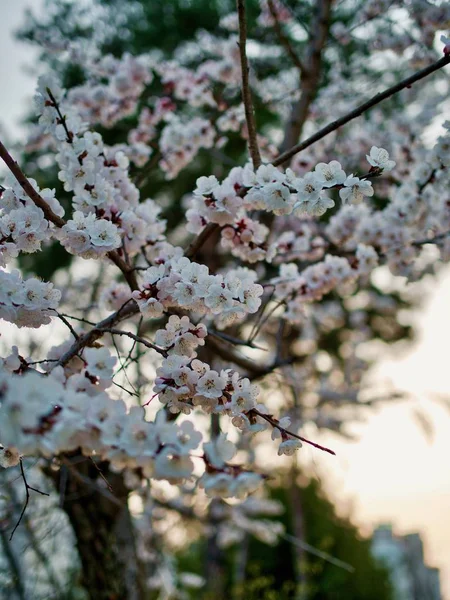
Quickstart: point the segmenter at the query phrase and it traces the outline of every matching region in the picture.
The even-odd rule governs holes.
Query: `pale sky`
[[[0,79],[2,86],[0,97],[0,131],[15,140],[20,134],[17,128],[21,118],[25,113],[28,98],[32,98],[36,84],[35,77],[25,70],[35,63],[36,51],[28,46],[14,41],[14,32],[22,23],[22,18],[26,7],[38,10],[44,5],[43,0],[0,0]]]
[[[369,532],[371,526],[383,521],[392,522],[396,531],[400,533],[419,531],[425,542],[425,554],[429,565],[441,568],[442,585],[446,600],[450,600],[450,479],[448,471],[448,458],[450,454],[450,410],[432,399],[433,393],[450,394],[450,386],[448,381],[450,324],[448,313],[450,297],[450,269],[435,282],[430,283],[429,298],[419,320],[420,342],[411,347],[407,355],[384,363],[379,368],[380,379],[390,378],[400,389],[410,391],[417,399],[416,404],[428,415],[434,430],[432,441],[427,440],[412,414],[413,405],[405,402],[378,410],[362,425],[354,426],[359,435],[359,442],[348,443],[331,436],[326,440],[338,452],[336,458],[314,454],[312,458],[317,472],[336,498],[342,510],[348,510],[363,531]],[[24,68],[32,64],[36,53],[28,47],[13,41],[13,31],[19,26],[25,7],[43,7],[43,0],[0,0],[0,79],[3,83],[0,98],[0,131],[15,141],[21,134],[17,124],[25,112],[26,103],[32,96],[36,81]]]

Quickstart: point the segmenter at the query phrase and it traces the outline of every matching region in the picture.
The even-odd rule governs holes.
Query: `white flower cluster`
[[[103,391],[93,395],[78,391],[69,383],[74,376],[70,377],[66,386],[55,378],[32,372],[17,376],[0,369],[0,383],[3,394],[2,399],[0,427],[0,438],[4,447],[14,454],[54,456],[62,452],[81,448],[86,455],[94,453],[110,461],[117,469],[141,467],[148,477],[162,478],[177,482],[192,476],[194,466],[189,453],[198,447],[202,437],[189,421],[181,424],[168,423],[163,412],[158,413],[155,422],[146,421],[144,408],[132,407],[128,412],[124,401],[110,399]],[[88,353],[88,374],[98,379],[110,375],[110,365],[104,364],[101,355]]]
[[[206,471],[199,481],[199,485],[204,488],[206,495],[210,497],[220,497],[225,498],[236,497],[242,499],[256,490],[263,481],[263,477],[257,473],[245,471],[227,464],[236,454],[236,447],[231,441],[227,440],[226,434],[221,434],[219,437],[212,441],[203,445],[205,455]]]
[[[293,214],[300,217],[307,216],[320,216],[335,205],[334,200],[325,193],[333,188],[339,189],[339,194],[343,202],[360,203],[365,196],[372,196],[374,191],[370,181],[346,174],[339,162],[334,160],[328,163],[318,163],[314,170],[299,178],[289,167],[285,173],[269,164],[263,164],[255,172],[250,164],[243,168],[233,168],[227,178],[220,184],[215,176],[201,177],[197,180],[197,186],[193,193],[192,205],[187,212],[188,229],[194,233],[199,233],[208,222],[217,223],[222,227],[222,245],[236,256],[248,262],[256,262],[264,259],[271,262],[277,253],[277,245],[268,245],[267,240],[269,231],[267,227],[248,216],[247,211],[266,210],[280,216]],[[378,173],[392,169],[395,163],[389,159],[388,151],[373,146],[368,157],[372,169]]]
[[[110,399],[103,390],[111,382],[112,368],[115,362],[106,348],[86,348],[83,355],[85,365],[78,374],[73,374],[67,379],[59,366],[49,377],[31,370],[19,376],[9,373],[4,367],[0,367],[0,386],[2,390],[0,429],[0,467],[9,467],[17,465],[21,455],[36,455],[53,456],[79,448],[87,455],[95,454],[105,460],[109,460],[116,469],[140,468],[146,477],[167,480],[173,483],[180,483],[194,476],[194,465],[190,453],[200,445],[202,437],[189,420],[182,423],[167,422],[165,411],[158,411],[154,422],[146,421],[144,408],[134,406],[128,411],[123,401]],[[206,470],[199,482],[208,495],[241,498],[254,491],[262,481],[262,475],[245,471],[240,467],[226,464],[235,454],[235,446],[222,435],[217,441],[204,444]],[[82,383],[82,379],[88,380],[88,386]]]
[[[67,251],[85,258],[96,258],[104,256],[108,252],[121,246],[121,240],[119,229],[112,222],[106,219],[97,219],[94,212],[86,215],[79,211],[75,211],[72,219],[67,222],[61,230],[58,236],[61,242]]]
[[[165,359],[157,371],[154,390],[160,401],[168,406],[171,412],[189,414],[195,406],[201,406],[204,411],[208,413],[215,412],[245,419],[245,423],[232,422],[242,430],[251,422],[245,414],[257,407],[265,411],[264,407],[256,404],[260,388],[250,382],[247,378],[241,379],[238,373],[230,370],[223,370],[219,373],[211,369],[208,364],[184,355],[172,355]]]
[[[135,113],[139,99],[146,86],[151,83],[153,76],[151,68],[151,61],[145,56],[135,57],[125,52],[120,59],[107,55],[82,65],[88,77],[87,83],[74,88],[69,92],[68,99],[71,105],[76,107],[83,120],[87,121],[91,124],[99,123],[106,127],[112,127],[117,121]]]
[[[283,316],[294,323],[302,320],[303,304],[320,300],[323,296],[342,284],[356,279],[360,273],[356,267],[352,267],[346,258],[334,256],[328,254],[323,261],[308,267],[300,273],[296,264],[292,263],[280,266],[280,275],[270,280],[275,287],[275,298],[287,300],[287,310]]]
[[[210,73],[206,74],[203,65],[196,71],[181,65],[174,61],[166,61],[157,69],[162,82],[166,86],[171,88],[174,99],[186,102],[192,107],[216,107],[216,102],[211,91],[211,80]]]
[[[19,327],[28,327],[37,328],[44,324],[48,324],[53,316],[52,309],[56,310],[62,293],[53,287],[53,283],[47,283],[34,278],[23,280],[19,271],[15,270],[8,272],[0,269],[0,318],[15,324]]]
[[[0,189],[0,267],[5,267],[12,259],[17,257],[20,252],[33,253],[41,249],[42,242],[51,239],[50,225],[41,209],[36,206],[28,197],[21,186],[9,173],[5,179],[5,184],[9,187]],[[35,180],[31,179],[28,181],[47,203],[54,213],[61,217],[64,211],[54,196],[54,190],[46,189],[40,190]]]
[[[187,316],[179,317],[175,315],[171,315],[164,329],[158,330],[155,335],[155,344],[160,347],[165,349],[169,354],[177,354],[193,358],[196,356],[195,349],[199,346],[203,346],[205,342],[204,339],[207,335],[207,330],[204,324],[201,323],[194,325]]]
[[[175,103],[168,97],[156,98],[153,108],[153,112],[149,107],[144,106],[138,117],[138,123],[137,127],[129,132],[127,140],[129,144],[123,144],[121,148],[128,158],[138,166],[144,166],[152,152],[152,150],[149,145],[157,135],[157,126],[164,121],[170,121],[170,116],[176,107]]]
[[[141,312],[144,316],[152,318],[161,316],[165,310],[174,307],[186,309],[202,314],[210,314],[216,317],[218,326],[225,326],[245,317],[246,314],[256,312],[261,304],[262,286],[255,283],[257,276],[255,272],[247,269],[231,270],[225,276],[219,275],[210,275],[207,266],[191,262],[187,257],[178,258],[174,257],[161,265],[148,268],[143,274],[143,282],[140,291],[133,292],[133,297],[137,302]]]
[[[415,259],[421,249],[414,245],[414,241],[426,240],[430,235],[446,234],[450,229],[450,211],[445,198],[449,179],[448,170],[450,163],[450,137],[448,133],[439,138],[429,157],[419,155],[415,158],[417,166],[411,170],[411,174],[393,193],[391,202],[382,211],[375,211],[363,204],[345,206],[330,219],[325,231],[328,238],[337,247],[350,252],[355,252],[356,263],[351,265],[359,272],[369,272],[377,262],[377,255],[383,253],[387,258],[387,264],[393,273],[412,277],[414,271]],[[375,168],[389,168],[391,162],[380,149],[373,147],[369,158]]]
[[[212,148],[215,137],[215,132],[211,124],[208,120],[198,117],[192,119],[186,122],[174,117],[163,129],[159,143],[163,158],[159,163],[160,168],[164,171],[168,180],[174,179],[179,172],[188,164],[191,162],[201,148]]]
[[[315,230],[314,223],[307,221],[300,221],[297,223],[292,223],[280,224],[284,228],[289,225],[293,228],[288,231],[282,231],[282,233],[274,232],[274,238],[270,246],[268,254],[273,255],[272,262],[275,264],[280,264],[292,262],[296,260],[309,261],[315,261],[323,256],[325,244],[321,237],[315,235]]]
[[[88,131],[83,132],[83,124],[77,114],[64,102],[63,93],[54,79],[49,77],[40,79],[36,102],[41,115],[40,123],[56,137],[59,151],[56,157],[60,168],[59,177],[64,183],[64,190],[74,192],[73,201],[75,211],[71,219],[58,232],[59,239],[68,251],[84,258],[98,258],[123,245],[129,256],[134,256],[145,244],[153,244],[162,239],[166,221],[159,219],[160,210],[151,199],[139,204],[139,192],[128,176],[129,160],[122,151],[107,148],[99,134]]]
[[[249,263],[254,263],[265,259],[270,262],[276,251],[274,246],[268,246],[267,241],[269,230],[266,226],[257,221],[246,216],[244,216],[231,225],[225,225],[221,232],[221,244],[224,249],[230,250],[233,255]]]

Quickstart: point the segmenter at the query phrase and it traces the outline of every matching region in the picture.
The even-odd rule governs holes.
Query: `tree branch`
[[[330,454],[335,455],[336,453],[332,450],[328,448],[317,443],[311,441],[284,428],[279,425],[278,421],[271,416],[266,414],[262,413],[256,409],[251,409],[249,412],[262,418],[268,422],[273,427],[279,430],[283,434],[287,436],[291,436],[296,438],[303,442],[313,446],[314,447]]]
[[[25,503],[22,510],[18,520],[10,536],[9,541],[11,541],[15,533],[21,522],[27,508],[29,502],[30,496],[30,490],[45,496],[49,496],[49,494],[41,491],[29,485],[26,478],[25,473],[23,466],[23,460],[21,457],[19,461],[20,466],[21,474],[25,488],[26,497],[25,499]]]
[[[129,301],[118,310],[100,322],[87,333],[79,337],[67,352],[56,362],[54,366],[64,366],[85,347],[91,345],[105,333],[105,329],[107,330],[125,319],[138,313],[139,311],[137,304],[133,301]]]
[[[22,171],[16,161],[11,156],[1,141],[0,142],[0,157],[5,163],[20,185],[28,196],[43,212],[46,219],[61,228],[66,224],[65,220],[54,213],[48,204],[34,188]]]
[[[209,223],[205,227],[194,239],[190,244],[183,255],[189,259],[193,258],[198,251],[207,240],[219,227],[219,225],[215,223]]]
[[[280,155],[272,164],[278,166],[286,162],[296,154],[310,146],[316,142],[364,113],[384,100],[404,89],[410,87],[416,82],[426,77],[436,71],[446,66],[450,63],[450,55],[447,55],[425,68],[420,70],[413,75],[403,80],[382,92],[376,94],[370,99],[345,115],[329,124],[304,141],[294,146]]]
[[[254,114],[251,92],[249,84],[249,68],[246,53],[246,46],[247,32],[245,6],[245,0],[237,0],[237,7],[239,22],[239,47],[242,76],[242,95],[245,111],[248,134],[248,141],[249,151],[255,172],[261,163],[261,158],[257,141],[257,133]]]
[[[104,333],[109,333],[112,335],[117,335],[124,336],[128,337],[138,343],[142,344],[147,347],[154,350],[166,358],[168,355],[167,350],[159,347],[145,339],[130,332],[118,329],[112,328],[104,328],[100,330]]]
[[[319,0],[317,3],[317,14],[316,25],[311,28],[310,40],[307,47],[305,63],[305,67],[301,70],[300,79],[300,85],[301,95],[299,100],[293,105],[288,123],[286,127],[284,139],[280,149],[282,153],[298,142],[309,113],[309,108],[316,94],[320,80],[322,63],[322,52],[327,39],[329,30],[331,13],[331,7],[333,0]],[[272,1],[269,0],[269,7]]]
[[[291,59],[294,65],[298,68],[300,72],[304,72],[305,68],[301,60],[295,51],[292,45],[290,40],[284,33],[280,23],[278,17],[275,6],[273,0],[268,0],[268,6],[274,22],[274,28],[277,36],[280,43],[285,49],[288,55]]]

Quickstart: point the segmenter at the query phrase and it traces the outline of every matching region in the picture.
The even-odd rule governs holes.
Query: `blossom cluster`
[[[450,257],[450,203],[448,199],[450,143],[449,125],[430,153],[411,140],[416,136],[400,117],[386,138],[394,160],[382,146],[367,144],[368,138],[380,145],[377,116],[331,145],[322,141],[282,170],[268,163],[276,155],[268,140],[258,137],[263,163],[256,170],[251,164],[233,168],[220,180],[212,173],[198,178],[186,212],[187,231],[199,235],[209,223],[217,225],[223,251],[214,267],[192,261],[181,247],[172,245],[180,231],[167,233],[158,202],[142,198],[137,185],[148,169],[158,167],[166,179],[172,180],[204,149],[221,153],[230,131],[248,137],[243,106],[237,99],[241,76],[235,35],[221,41],[205,32],[179,49],[175,61],[155,60],[153,56],[89,59],[84,83],[65,93],[54,77],[41,77],[36,98],[40,126],[56,151],[59,178],[73,199],[67,218],[52,189],[39,189],[35,181],[29,180],[48,210],[36,206],[18,183],[8,178],[0,199],[0,317],[21,327],[46,325],[58,307],[61,295],[51,284],[2,270],[22,252],[35,252],[55,237],[69,253],[87,259],[118,258],[124,275],[134,275],[131,285],[114,281],[95,298],[93,311],[106,308],[114,312],[108,322],[118,324],[124,303],[140,316],[139,327],[153,333],[153,342],[132,332],[98,327],[83,317],[80,335],[68,324],[73,339],[49,350],[38,371],[14,349],[0,369],[0,466],[16,466],[23,455],[61,456],[73,450],[105,460],[126,477],[162,479],[182,485],[194,481],[209,497],[244,498],[256,490],[264,476],[233,462],[238,448],[223,433],[206,443],[192,421],[197,411],[226,417],[239,440],[249,440],[253,434],[269,430],[278,445],[278,456],[292,456],[306,440],[291,430],[291,416],[274,416],[262,402],[262,389],[250,378],[285,366],[278,353],[274,362],[253,371],[247,348],[255,349],[252,335],[244,342],[249,326],[269,342],[279,343],[287,321],[291,326],[289,349],[301,365],[290,363],[284,374],[293,389],[316,396],[302,413],[320,426],[339,429],[341,419],[320,406],[343,396],[355,399],[363,368],[356,345],[373,337],[368,312],[381,313],[384,329],[395,328],[397,304],[371,289],[356,294],[379,263],[386,262],[392,272],[412,278],[420,271],[419,248],[428,241],[436,244],[447,261]],[[139,395],[151,389],[163,408],[150,418],[155,402],[137,406],[114,397],[116,381],[136,359],[132,355],[115,371],[116,359],[97,340],[104,335],[128,334],[135,345],[142,343],[158,353],[157,362],[139,371]],[[330,70],[330,85],[317,91],[310,117],[319,123],[327,116],[332,102],[348,102],[351,88],[340,98],[343,77],[340,68]],[[234,528],[221,531],[223,545],[244,529],[273,541],[280,528],[262,523],[258,529],[243,510],[235,509]],[[96,123],[108,128],[132,114],[136,119],[122,142],[108,147],[100,134],[87,129]],[[283,92],[294,82],[290,69],[270,78],[250,82],[255,91]],[[264,3],[258,22],[264,27],[274,26],[273,9],[279,23],[289,24],[293,15],[280,2]],[[244,354],[230,350],[231,361],[247,370],[241,373],[209,355],[215,340],[206,338],[209,330],[226,356],[229,340],[242,341]],[[316,354],[323,336],[339,331],[340,351],[347,361],[347,373],[331,353]],[[164,87],[162,98],[147,97],[147,90],[156,75]],[[406,44],[379,37],[379,47],[398,50]],[[220,22],[229,31],[236,31],[236,13]],[[352,37],[334,25],[335,35],[345,43]],[[264,291],[267,303],[252,325],[250,316],[260,312]],[[287,99],[298,98],[298,76],[295,72],[295,90]],[[274,47],[260,48],[255,63]],[[130,178],[130,163],[139,168],[137,178]],[[182,414],[177,422],[167,418],[167,413]],[[374,0],[366,13],[380,10]],[[259,263],[253,271],[240,263]],[[310,312],[307,305],[324,300]],[[87,326],[94,328],[84,337]]]
[[[110,385],[115,360],[104,348],[85,348],[82,359],[76,358],[66,371],[61,367],[54,367],[49,375],[28,370],[16,353],[4,360],[0,373],[0,384],[2,391],[2,418],[0,426],[0,437],[2,444],[0,459],[3,467],[16,466],[21,455],[34,455],[53,456],[79,448],[87,455],[94,453],[105,460],[109,460],[116,469],[141,469],[145,476],[179,483],[194,476],[194,464],[191,454],[201,443],[202,435],[189,420],[179,424],[167,421],[165,411],[159,411],[153,421],[147,421],[144,408],[135,406],[128,409],[123,401],[110,398],[104,390]],[[218,440],[202,444],[205,455],[206,470],[199,482],[209,496],[223,495],[242,498],[257,488],[263,479],[259,475],[228,464],[237,451],[234,445],[222,435]],[[60,354],[65,347],[54,348],[52,356]]]
[[[5,179],[5,187],[0,188],[0,267],[4,267],[21,253],[33,253],[41,250],[43,242],[47,241],[52,237],[51,225],[45,217],[44,212],[32,202],[21,186],[9,173]],[[60,217],[64,215],[64,210],[55,197],[55,191],[47,188],[40,190],[35,180],[30,179],[29,183],[38,194],[42,197],[54,214]]]
[[[320,216],[335,206],[335,201],[326,194],[333,189],[339,189],[339,195],[343,203],[357,204],[375,193],[370,180],[356,177],[352,174],[347,175],[338,161],[334,160],[328,163],[318,163],[313,171],[305,173],[302,177],[298,177],[292,169],[288,168],[285,173],[269,164],[263,164],[255,172],[250,164],[243,168],[237,167],[232,169],[227,177],[221,183],[213,176],[199,178],[187,216],[190,231],[197,233],[209,222],[216,223],[222,226],[222,245],[234,255],[247,262],[272,261],[277,253],[277,245],[268,244],[269,228],[249,216],[248,211],[264,210],[280,216],[293,214],[298,217]],[[395,161],[390,160],[388,152],[384,149],[373,146],[367,158],[370,165],[370,173],[376,175],[393,169]]]
[[[230,270],[225,276],[219,275],[211,275],[207,267],[191,261],[187,258],[182,256],[172,258],[161,264],[149,268],[143,272],[141,290],[133,292],[133,297],[136,301],[142,314],[146,317],[152,318],[161,316],[165,310],[172,308],[179,308],[189,310],[201,314],[210,314],[216,317],[218,325],[223,327],[243,318],[249,313],[253,313],[257,311],[261,303],[260,297],[263,291],[263,287],[256,283],[257,276],[255,272],[247,269]]]
[[[162,239],[166,222],[159,217],[160,210],[151,199],[139,203],[139,192],[128,176],[129,160],[121,150],[106,147],[100,134],[87,131],[79,115],[64,99],[63,91],[53,77],[40,78],[38,92],[35,97],[41,125],[56,138],[58,149],[56,159],[60,168],[59,177],[66,191],[73,192],[73,204],[74,212],[71,219],[54,233],[69,252],[85,258],[99,258],[116,249],[123,248],[132,257],[145,245],[152,244]]]
[[[49,378],[31,371],[20,376],[9,374],[3,370],[0,374],[0,379],[3,392],[0,438],[4,447],[22,454],[41,454],[48,457],[79,448],[88,455],[94,452],[113,463],[118,469],[140,467],[150,476],[178,480],[192,476],[194,466],[189,454],[190,450],[197,448],[201,440],[201,434],[193,428],[192,423],[177,424],[167,424],[161,412],[154,422],[145,421],[143,408],[133,407],[128,411],[124,401],[110,399],[105,392],[98,392],[94,395],[67,387],[56,378],[57,373]],[[87,363],[87,369],[96,372],[95,363]]]
[[[57,308],[61,297],[61,292],[50,283],[43,282],[34,277],[24,280],[18,270],[8,272],[0,269],[0,318],[15,324],[19,327],[29,327],[36,328],[49,323]]]
[[[187,316],[179,317],[176,315],[171,315],[164,329],[158,330],[155,335],[155,344],[165,349],[170,354],[177,354],[193,358],[196,356],[195,349],[199,346],[203,346],[205,342],[204,339],[207,334],[207,330],[204,324],[201,323],[194,325]]]
[[[82,118],[92,124],[98,123],[106,127],[111,127],[118,121],[131,114],[135,113],[138,102],[146,85],[150,84],[153,78],[152,69],[152,62],[148,56],[135,57],[126,52],[121,58],[116,58],[109,54],[98,59],[95,57],[82,67],[89,71],[90,79],[88,83],[73,88],[68,95],[69,105],[76,106]]]

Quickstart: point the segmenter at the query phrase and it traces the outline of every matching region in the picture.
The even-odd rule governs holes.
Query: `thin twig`
[[[273,0],[268,0],[268,6],[270,11],[273,18],[273,25],[277,36],[280,43],[285,49],[288,55],[291,59],[294,65],[302,72],[306,69],[305,68],[301,60],[293,48],[290,40],[284,33],[278,18],[278,16]]]
[[[99,330],[105,333],[109,333],[113,335],[117,335],[126,336],[139,343],[149,348],[154,350],[163,356],[167,358],[167,351],[164,349],[159,347],[145,339],[130,332],[112,328],[103,328]]]
[[[211,349],[220,357],[224,360],[231,362],[248,371],[249,376],[252,381],[263,377],[270,374],[275,370],[281,367],[291,365],[297,361],[299,357],[293,356],[286,359],[275,361],[271,364],[267,365],[262,365],[251,359],[237,352],[229,345],[225,345],[218,342],[212,337],[208,337],[206,347]]]
[[[147,182],[150,172],[156,165],[161,158],[161,154],[159,151],[154,153],[150,159],[144,164],[140,171],[136,176],[133,181],[134,185],[138,188],[142,186]]]
[[[208,327],[208,334],[219,338],[231,343],[231,344],[249,347],[249,348],[256,349],[267,352],[268,349],[258,345],[251,341],[242,340],[229,335],[222,332],[216,331]]]
[[[80,336],[67,352],[59,359],[55,366],[64,366],[75,356],[79,354],[84,347],[92,345],[96,341],[103,336],[105,332],[104,330],[112,327],[127,318],[138,313],[139,311],[137,304],[133,301],[128,301],[118,310],[100,322],[88,332],[85,334]]]
[[[270,415],[265,414],[256,409],[251,409],[249,412],[262,418],[272,425],[272,427],[277,428],[283,435],[294,437],[305,443],[311,445],[316,448],[333,455],[337,454],[332,450],[315,442],[313,442],[280,426],[277,420]]]
[[[83,475],[79,471],[73,467],[73,463],[63,459],[63,463],[67,466],[71,474],[80,482],[85,484],[87,488],[97,491],[106,498],[119,507],[123,507],[123,503],[112,493],[107,489],[105,489],[94,481]]]
[[[69,131],[67,125],[65,116],[62,114],[58,103],[51,91],[50,88],[46,87],[46,91],[58,115],[61,124],[66,134],[66,140],[69,144],[73,144],[73,133]],[[78,157],[79,164],[82,164],[82,158]]]
[[[68,328],[72,334],[75,339],[77,340],[79,339],[79,335],[76,332],[72,326],[65,317],[64,315],[55,310],[55,311],[57,315],[60,319]]]
[[[29,485],[26,478],[23,466],[23,461],[21,457],[19,461],[21,471],[21,475],[24,483],[26,496],[25,503],[18,520],[10,536],[9,541],[11,541],[15,533],[21,522],[24,515],[29,502],[30,496],[29,490],[45,496],[49,496],[49,494],[41,491]]]
[[[93,464],[100,476],[103,480],[107,486],[108,490],[112,493],[113,493],[113,489],[111,485],[106,478],[98,465],[94,460],[92,457],[89,457],[90,460],[92,464]]]
[[[390,97],[404,89],[410,87],[415,83],[436,71],[446,66],[450,63],[450,54],[440,59],[431,65],[425,68],[420,70],[413,75],[388,88],[382,92],[376,94],[370,99],[345,115],[329,124],[304,141],[294,146],[279,156],[272,164],[276,166],[283,164],[299,152],[307,148],[316,142],[364,113],[384,100]]]
[[[334,557],[331,555],[318,549],[290,534],[285,533],[279,535],[294,545],[297,545],[303,549],[307,552],[316,556],[336,566],[346,570],[351,573],[355,572],[355,568],[351,565]]]
[[[261,158],[257,141],[257,133],[255,121],[253,105],[249,81],[249,69],[246,51],[247,28],[245,6],[245,0],[237,0],[237,7],[239,23],[239,47],[242,76],[242,95],[245,111],[248,134],[248,139],[249,151],[255,172],[261,163]]]
[[[184,254],[184,256],[190,259],[193,258],[206,241],[215,231],[219,229],[219,225],[215,223],[209,223],[194,239],[189,245]]]

